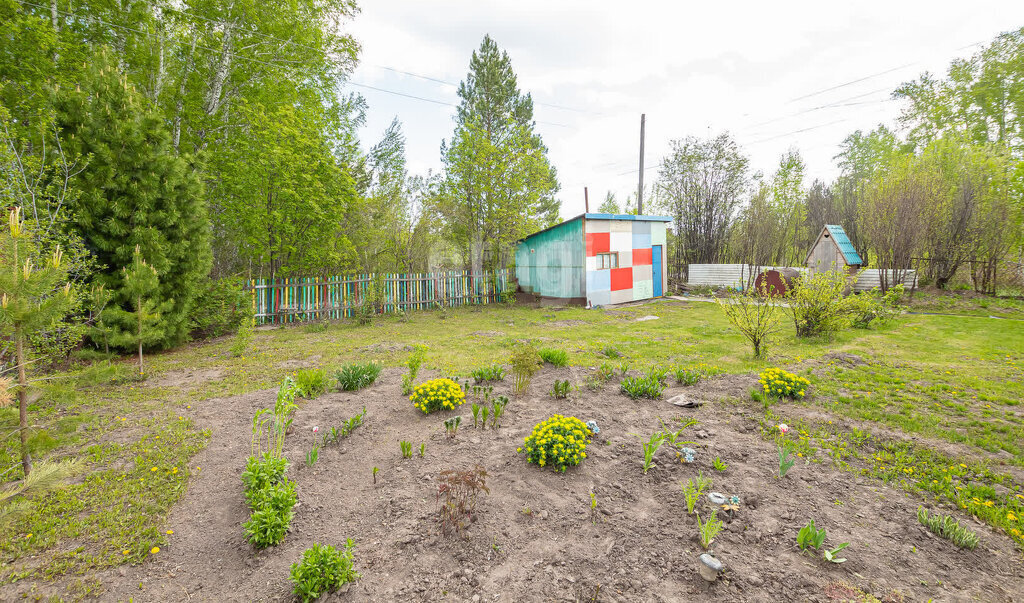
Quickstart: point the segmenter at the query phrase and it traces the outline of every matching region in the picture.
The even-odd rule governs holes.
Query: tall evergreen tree
[[[197,294],[199,281],[208,276],[211,262],[209,221],[200,183],[188,158],[175,154],[162,119],[108,59],[106,53],[100,53],[93,62],[85,85],[79,90],[59,92],[57,118],[58,133],[75,155],[89,158],[89,168],[76,176],[74,183],[79,192],[72,206],[73,226],[103,267],[94,279],[113,293],[111,304],[130,309],[132,301],[122,269],[131,265],[136,246],[160,277],[157,299],[167,307],[160,313],[160,329],[164,335],[152,344],[163,348],[183,342],[188,336],[188,315]]]
[[[557,175],[546,156],[547,150],[540,136],[534,132],[533,103],[530,94],[521,94],[509,57],[488,34],[472,56],[467,77],[460,85],[458,93],[461,99],[456,116],[456,126],[452,139],[441,147],[447,171],[440,206],[452,239],[463,249],[470,268],[477,274],[484,268],[502,267],[510,261],[512,243],[532,230],[554,223],[558,217],[559,202],[554,196],[558,189]]]

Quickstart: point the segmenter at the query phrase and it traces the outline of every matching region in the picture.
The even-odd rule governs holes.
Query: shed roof
[[[583,218],[588,219],[615,220],[642,221],[671,222],[672,218],[668,216],[644,215],[620,214],[592,213],[584,213],[568,219],[560,223],[551,226],[526,236],[518,240],[517,243],[525,241],[530,238],[557,227]]]
[[[829,231],[831,237],[838,247],[848,265],[863,265],[864,263],[841,225],[826,225],[825,229]]]

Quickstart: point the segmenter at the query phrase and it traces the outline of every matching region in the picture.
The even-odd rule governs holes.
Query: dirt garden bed
[[[467,403],[457,439],[446,440],[441,421],[454,412],[423,416],[400,392],[401,371],[387,369],[373,387],[356,393],[330,393],[300,406],[285,448],[300,502],[285,542],[259,553],[245,541],[241,525],[249,514],[239,477],[249,451],[252,414],[273,404],[275,391],[202,401],[190,409],[197,426],[212,430],[208,447],[192,460],[199,470],[168,519],[169,544],[142,564],[97,573],[104,599],[146,601],[237,601],[290,600],[289,568],[313,542],[341,545],[350,537],[356,542],[356,565],[363,578],[327,600],[626,601],[729,600],[735,601],[834,600],[851,584],[883,600],[964,600],[1011,601],[1024,591],[1024,563],[1009,538],[961,515],[982,538],[977,550],[967,551],[931,535],[916,522],[919,500],[879,482],[821,464],[799,463],[780,481],[775,446],[759,437],[760,406],[748,400],[751,379],[723,376],[686,389],[688,395],[708,402],[698,409],[680,409],[665,401],[683,388],[668,389],[663,400],[633,402],[610,383],[602,392],[578,391],[572,400],[555,400],[547,395],[555,378],[582,382],[582,369],[546,369],[535,379],[528,396],[510,402],[500,430],[474,430]],[[598,422],[600,429],[582,465],[563,474],[529,465],[515,451],[535,424],[556,412]],[[718,582],[708,585],[697,575],[696,560],[701,551],[695,518],[687,515],[680,483],[699,472],[714,479],[713,490],[741,498],[740,510],[711,547],[728,568]],[[490,494],[480,498],[477,517],[463,539],[440,537],[436,517],[436,477],[442,469],[470,467],[478,462],[487,469]],[[699,452],[693,464],[680,463],[667,445],[656,455],[657,467],[642,476],[640,436],[690,416],[701,422],[683,433]],[[796,549],[796,532],[811,518],[828,531],[827,545],[850,541],[846,563],[838,566]],[[313,441],[312,426],[326,429],[359,412],[366,405],[366,422],[349,437],[322,450],[317,464],[307,468],[304,458]],[[398,440],[427,444],[424,458],[401,459]],[[0,590],[0,599],[21,594],[17,583]],[[729,465],[723,473],[711,468],[716,455]],[[597,498],[596,522],[591,514],[591,490]],[[498,384],[496,393],[508,394],[508,384]],[[374,485],[372,467],[380,468]]]

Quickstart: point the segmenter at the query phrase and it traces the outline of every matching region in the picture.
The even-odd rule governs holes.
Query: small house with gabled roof
[[[865,264],[841,225],[825,225],[808,254],[806,260],[806,265],[810,273],[833,270],[843,270],[848,274],[854,274]]]

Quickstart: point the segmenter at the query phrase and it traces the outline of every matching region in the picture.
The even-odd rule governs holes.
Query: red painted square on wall
[[[643,249],[634,249],[632,252],[632,265],[652,265],[652,249],[648,248]]]
[[[600,253],[608,253],[610,250],[610,233],[586,233],[586,256],[593,257]]]
[[[631,289],[633,284],[632,268],[619,268],[615,269],[611,269],[610,282],[612,292],[613,291]]]

